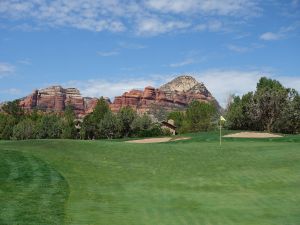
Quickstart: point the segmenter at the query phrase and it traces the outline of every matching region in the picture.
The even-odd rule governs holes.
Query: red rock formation
[[[218,103],[206,88],[203,83],[198,83],[193,77],[187,76],[180,76],[157,89],[153,87],[147,86],[143,91],[139,90],[132,90],[123,94],[123,95],[115,97],[112,105],[108,98],[107,101],[110,105],[111,110],[114,112],[118,112],[122,107],[129,106],[136,110],[137,112],[142,113],[151,111],[153,108],[166,110],[183,109],[191,102],[195,100],[206,102],[213,102],[220,110],[220,107]],[[62,112],[67,105],[71,105],[74,109],[77,116],[82,117],[92,112],[97,103],[97,98],[82,97],[78,89],[72,88],[67,88],[65,89],[60,86],[54,86],[39,90],[36,90],[30,95],[21,100],[20,104],[24,109],[31,110],[36,108],[45,111]]]
[[[97,98],[83,98],[80,94],[79,90],[74,88],[69,88],[65,89],[60,86],[52,86],[47,88],[39,90],[35,90],[32,94],[26,97],[20,101],[20,105],[26,110],[36,109],[48,112],[60,112],[64,111],[67,105],[71,105],[77,115],[84,115],[88,112],[92,112],[92,111],[96,104]]]
[[[114,101],[110,106],[112,111],[116,112],[122,108],[122,107],[129,106],[141,113],[146,112],[150,110],[152,106],[156,106],[163,109],[168,110],[172,110],[175,108],[185,108],[191,101],[196,100],[206,102],[214,102],[218,108],[220,107],[216,100],[212,97],[211,93],[207,90],[203,83],[198,83],[193,77],[187,76],[181,76],[168,83],[164,85],[158,89],[151,87],[147,87],[143,90],[145,91],[133,90],[125,93],[121,96],[116,97]]]

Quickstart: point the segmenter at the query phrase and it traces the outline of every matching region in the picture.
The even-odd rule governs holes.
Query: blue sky
[[[102,95],[112,97],[132,88],[142,88],[149,85],[158,86],[180,74],[190,74],[205,84],[223,106],[229,94],[241,94],[254,89],[257,81],[262,76],[267,76],[281,81],[284,85],[300,90],[300,0],[147,0],[143,1],[119,0],[79,0],[75,1],[63,0],[29,0],[25,1],[13,0],[0,0],[0,101],[10,100],[27,95],[35,89],[58,84],[68,87],[78,87],[84,95],[98,97]]]

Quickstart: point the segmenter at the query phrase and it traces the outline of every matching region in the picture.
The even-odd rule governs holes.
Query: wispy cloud
[[[260,37],[260,39],[267,41],[279,40],[285,37],[284,36],[282,33],[278,32],[279,33],[269,32],[265,32],[267,33],[263,33]]]
[[[107,57],[119,55],[121,53],[117,50],[112,50],[114,51],[109,51],[105,52],[101,51],[98,51],[97,54],[102,57]]]
[[[148,48],[146,47],[148,46],[137,43],[125,42],[124,42],[119,42],[118,44],[120,48],[125,49],[129,49],[136,50],[143,49]]]
[[[242,53],[249,52],[250,50],[250,48],[248,47],[244,47],[231,44],[227,46],[228,49],[235,52]]]
[[[0,62],[0,78],[13,74],[15,71],[15,67],[12,65],[8,63],[2,62]]]
[[[32,65],[32,63],[31,59],[20,59],[22,60],[18,60],[17,63],[29,66],[30,65]]]
[[[15,88],[8,88],[10,89],[6,89],[0,90],[0,93],[10,95],[19,95],[23,92],[19,89]]]
[[[300,2],[299,0],[292,0],[291,4],[292,4],[293,7],[295,7],[299,6]]]
[[[221,0],[223,1],[215,0],[148,0],[145,5],[155,10],[167,13],[174,13],[179,14],[186,13],[195,14],[199,13],[203,14],[220,15],[225,15],[227,16],[232,15],[254,15],[260,11],[258,5],[257,7],[256,1],[246,0]]]
[[[207,23],[203,23],[196,25],[194,29],[197,31],[209,31],[213,32],[222,31],[224,29],[224,25],[221,21],[217,20],[213,20],[209,21]]]
[[[229,44],[228,46],[227,44],[227,48],[231,51],[239,53],[244,53],[253,51],[254,49],[263,48],[264,46],[265,45],[257,44],[252,44],[248,46],[241,46],[233,44]]]
[[[156,82],[154,80],[148,79],[129,79],[127,80],[114,81],[102,80],[90,80],[82,82],[83,81],[71,81],[66,84],[66,85],[79,88],[83,96],[96,97],[104,96],[112,99],[116,96],[118,96],[122,94],[127,91],[134,89],[142,89],[147,86],[152,85],[152,86],[156,86]]]
[[[186,59],[180,62],[175,63],[171,63],[169,66],[174,68],[179,67],[188,66],[186,65],[194,64],[196,62],[195,59],[189,58]]]
[[[299,76],[277,75],[273,74],[268,71],[260,70],[236,70],[216,69],[212,69],[197,74],[196,76],[198,80],[203,82],[224,108],[226,106],[227,100],[229,95],[233,94],[237,95],[241,95],[246,93],[250,91],[254,91],[257,83],[262,76],[265,76],[274,79],[278,80],[287,87],[294,88],[300,92],[300,80]]]
[[[261,10],[256,0],[153,0],[137,1],[131,0],[127,1],[117,0],[84,0],[80,1],[58,0],[49,1],[43,0],[29,0],[25,1],[7,0],[2,0],[0,3],[0,13],[1,17],[12,21],[19,21],[19,24],[9,29],[19,29],[29,31],[47,28],[68,27],[93,31],[96,32],[106,31],[113,32],[123,32],[125,31],[134,32],[139,35],[157,35],[174,31],[183,31],[188,28],[196,26],[199,18],[216,17],[214,16],[230,18],[242,17],[243,18],[258,15]],[[221,23],[217,22],[209,24],[204,28],[211,31],[220,29]],[[198,24],[198,28],[201,29]]]
[[[142,19],[138,22],[137,29],[137,34],[147,36],[157,35],[159,34],[166,33],[170,32],[174,30],[182,30],[187,28],[191,26],[191,24],[187,22],[178,21],[174,20],[170,21],[165,21],[155,18],[148,18],[146,19]]]
[[[288,37],[292,35],[292,33],[300,27],[300,22],[297,22],[289,26],[282,27],[276,32],[266,32],[260,35],[260,39],[262,40],[269,41],[274,41],[283,39]]]

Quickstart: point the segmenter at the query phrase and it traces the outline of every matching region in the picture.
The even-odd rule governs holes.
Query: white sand
[[[283,136],[275,134],[267,133],[251,132],[241,132],[239,133],[238,133],[226,135],[223,137],[227,137],[244,138],[278,138]]]
[[[180,137],[176,138],[170,137],[165,137],[163,138],[151,138],[136,140],[127,141],[125,142],[132,143],[159,143],[173,141],[182,140],[186,140],[191,138],[189,137]]]

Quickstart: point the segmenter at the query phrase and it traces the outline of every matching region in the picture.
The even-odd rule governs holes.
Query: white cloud
[[[228,96],[232,94],[238,95],[242,95],[250,91],[255,91],[257,83],[261,77],[265,76],[274,79],[279,80],[285,87],[294,88],[300,92],[300,76],[290,76],[274,75],[269,72],[264,72],[264,70],[237,70],[215,69],[211,69],[198,73],[189,74],[196,78],[199,82],[203,82],[208,89],[224,108],[227,102]],[[132,79],[117,81],[98,80],[78,81],[70,81],[64,86],[77,87],[84,96],[95,97],[105,96],[113,100],[115,96],[119,96],[125,92],[135,89],[143,90],[147,86],[159,87],[164,84],[170,81],[181,74],[158,74],[156,75],[152,75],[144,79]]]
[[[203,23],[196,25],[194,29],[197,31],[209,31],[213,32],[222,31],[222,30],[224,26],[224,24],[220,21],[216,20],[212,20],[210,21],[206,22],[208,23]]]
[[[100,80],[90,80],[82,82],[83,81],[71,81],[67,83],[67,86],[77,87],[81,92],[83,96],[94,97],[98,97],[102,96],[109,97],[112,101],[116,95],[117,96],[121,95],[125,92],[134,89],[142,89],[147,86],[152,85],[152,86],[156,86],[156,84],[155,80],[147,79],[130,79],[128,80],[123,80],[115,82],[114,81]]]
[[[299,0],[292,0],[292,3],[291,3],[293,7],[297,7],[299,4]]]
[[[12,65],[7,63],[1,62],[0,63],[0,78],[5,77],[3,76],[7,76],[14,73],[15,71],[15,67]]]
[[[150,36],[153,35],[170,32],[174,30],[182,30],[189,27],[191,25],[190,24],[185,22],[179,21],[162,21],[156,18],[150,18],[146,19],[142,19],[138,22],[137,29],[137,34],[142,35]]]
[[[278,40],[282,39],[284,37],[283,34],[270,32],[265,32],[267,33],[263,33],[260,37],[260,39],[267,41]]]
[[[17,0],[0,0],[0,16],[11,21],[19,21],[18,25],[8,27],[7,29],[20,29],[26,31],[38,30],[47,28],[68,27],[93,31],[98,32],[104,31],[117,32],[122,32],[126,30],[144,35],[149,33],[151,35],[156,35],[172,31],[181,30],[190,26],[199,23],[199,18],[211,19],[216,16],[229,18],[230,17],[249,17],[257,14],[260,10],[256,0],[157,0],[147,0],[143,1],[127,0],[79,0],[75,1],[65,0],[29,0],[25,1]],[[222,25],[219,21],[206,25],[208,30],[219,30]]]
[[[199,13],[203,14],[222,15],[242,15],[240,14],[247,15],[252,15],[256,14],[259,10],[257,6],[256,1],[246,0],[221,0],[223,1],[217,0],[148,0],[146,2],[146,6],[154,10],[155,10],[167,13],[188,13],[192,14]]]
[[[136,43],[124,42],[120,42],[117,44],[121,47],[119,48],[128,49],[136,50],[143,49],[147,48],[147,46],[140,44]]]
[[[188,58],[180,62],[170,64],[169,66],[174,68],[179,67],[181,67],[196,63],[196,62],[195,60],[191,58]]]
[[[32,63],[31,59],[20,59],[22,60],[18,60],[17,63],[29,66],[30,65],[32,65]]]
[[[13,95],[19,95],[23,92],[19,89],[15,88],[8,88],[10,89],[5,89],[0,91],[0,93],[4,94]]]
[[[267,41],[271,41],[280,40],[286,38],[294,33],[294,31],[298,29],[300,25],[300,23],[299,21],[289,26],[283,27],[280,28],[279,31],[275,32],[269,32],[263,33],[260,37],[260,39]]]
[[[228,49],[232,51],[240,53],[244,53],[250,51],[250,48],[246,47],[239,46],[231,44],[227,46]]]
[[[228,96],[232,94],[238,95],[242,95],[250,91],[254,91],[256,89],[256,85],[260,78],[264,76],[280,81],[283,85],[287,87],[294,88],[300,92],[300,76],[284,76],[274,75],[269,72],[265,72],[258,70],[228,70],[214,69],[212,70],[208,70],[198,74],[194,77],[197,77],[198,81],[202,81],[210,91],[223,107],[225,107],[227,102]]]
[[[114,51],[109,51],[105,52],[99,51],[97,53],[98,55],[104,57],[115,56],[120,54],[120,52],[116,50],[112,50]]]
[[[239,53],[244,53],[249,52],[255,49],[263,48],[265,46],[260,44],[254,43],[248,46],[240,46],[232,44],[227,45],[227,48],[232,51]]]

